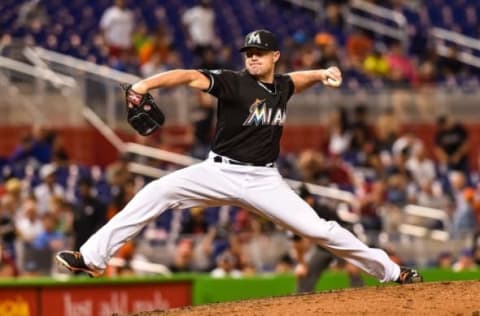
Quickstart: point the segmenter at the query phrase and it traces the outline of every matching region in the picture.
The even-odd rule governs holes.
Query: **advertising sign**
[[[0,289],[0,315],[5,316],[38,316],[37,299],[37,291],[34,289]]]
[[[41,294],[41,300],[42,304],[41,309],[43,315],[84,316],[110,316],[113,314],[125,315],[124,314],[155,310],[163,310],[176,307],[191,305],[191,282],[175,282],[175,283],[123,285],[87,285],[71,287],[61,287],[43,288]]]

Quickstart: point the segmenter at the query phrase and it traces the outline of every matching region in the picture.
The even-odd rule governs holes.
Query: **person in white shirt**
[[[42,180],[42,183],[36,186],[33,191],[34,196],[37,201],[37,208],[40,215],[42,215],[50,211],[52,197],[57,196],[61,198],[65,198],[65,191],[63,187],[59,184],[55,182],[55,178],[56,168],[53,164],[49,164],[43,166],[40,171],[40,175]]]
[[[235,268],[236,261],[234,257],[228,249],[218,256],[217,260],[217,267],[210,272],[210,276],[214,278],[223,278],[227,277],[236,278],[242,278],[242,272]]]
[[[406,167],[411,173],[415,181],[419,184],[423,182],[427,182],[432,183],[435,181],[436,173],[434,161],[428,158],[427,153],[423,144],[420,140],[419,142],[414,143],[411,149],[411,154],[409,158],[406,163]]]
[[[189,38],[190,43],[193,47],[194,52],[199,58],[203,57],[204,51],[209,48],[215,45],[216,37],[214,28],[215,18],[215,13],[211,7],[210,0],[199,0],[199,4],[186,10],[182,17],[182,22],[187,29],[187,35]]]
[[[134,27],[134,16],[131,10],[127,9],[125,0],[115,0],[115,4],[112,6],[106,9],[101,18],[100,23],[100,27],[103,33],[105,42],[109,49],[109,55],[115,57],[120,57],[125,52],[129,51],[132,46],[132,34]]]

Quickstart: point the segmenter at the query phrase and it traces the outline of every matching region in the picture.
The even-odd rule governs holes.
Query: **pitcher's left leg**
[[[278,176],[277,180],[271,177],[258,178],[248,189],[244,199],[254,209],[299,234],[312,239],[335,255],[344,259],[359,267],[366,272],[378,278],[381,282],[394,281],[398,279],[400,272],[400,267],[390,259],[383,250],[369,247],[347,230],[334,221],[327,221],[318,217],[314,210],[303,200]]]

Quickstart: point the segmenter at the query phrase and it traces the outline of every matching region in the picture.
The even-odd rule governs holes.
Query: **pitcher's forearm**
[[[326,69],[308,70],[292,72],[288,74],[292,80],[294,84],[295,89],[294,93],[298,93],[312,86],[317,83],[322,82],[324,85],[334,87],[340,87],[342,80],[342,75],[340,70],[336,67],[330,67]]]
[[[143,94],[153,89],[158,88],[167,88],[179,86],[183,85],[187,85],[194,88],[201,89],[208,89],[210,83],[208,78],[196,70],[186,69],[178,69],[160,73],[144,79],[139,81],[132,86],[132,88],[135,92]]]

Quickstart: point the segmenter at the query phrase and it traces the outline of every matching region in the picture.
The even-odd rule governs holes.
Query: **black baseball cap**
[[[256,48],[271,51],[275,51],[279,50],[277,40],[274,34],[267,30],[261,29],[263,30],[256,30],[247,34],[245,38],[244,45],[239,51],[242,52],[249,48]]]

